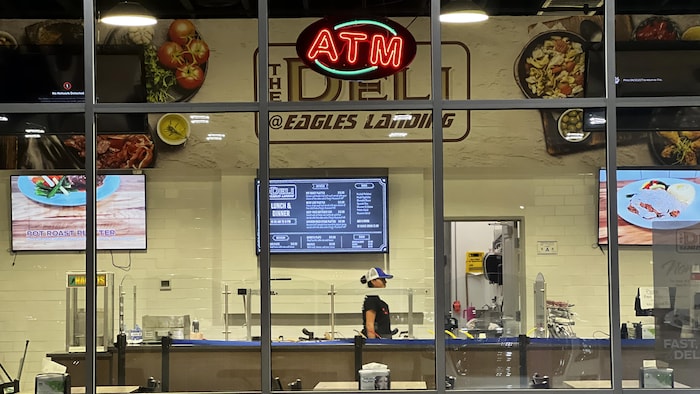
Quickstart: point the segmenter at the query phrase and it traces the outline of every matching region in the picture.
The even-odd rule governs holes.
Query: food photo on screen
[[[700,222],[700,171],[681,169],[658,170],[654,169],[617,169],[617,219],[619,245],[653,245],[653,231],[671,231],[689,227]],[[601,168],[599,176],[599,244],[605,244],[609,242],[606,222],[608,201],[606,192],[607,172]]]
[[[86,175],[76,174],[32,174],[32,175],[11,175],[12,251],[55,251],[60,250],[73,251],[85,249],[86,194],[87,180]],[[101,174],[96,176],[97,248],[103,250],[146,250],[146,211],[145,176],[141,174]]]

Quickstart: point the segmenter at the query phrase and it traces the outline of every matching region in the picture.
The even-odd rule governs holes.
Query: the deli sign
[[[407,29],[395,22],[385,18],[344,19],[324,18],[308,26],[299,36],[296,43],[298,57],[310,68],[323,75],[346,80],[369,80],[389,76],[407,67],[416,56],[416,41]]]

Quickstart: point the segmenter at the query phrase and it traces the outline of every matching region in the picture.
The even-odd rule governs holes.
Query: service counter
[[[553,388],[569,387],[563,381],[610,380],[610,360],[609,341],[600,339],[539,339],[522,337],[518,338],[447,339],[447,374],[456,377],[455,388],[509,388],[528,387],[530,377],[536,373],[549,376]],[[168,391],[239,391],[260,389],[260,343],[243,341],[173,340],[171,346],[153,345],[127,346],[125,350],[123,376],[120,381],[117,348],[97,355],[97,385],[145,385],[150,376],[160,380]],[[278,377],[283,386],[300,378],[303,390],[311,390],[321,382],[344,382],[356,380],[356,366],[371,362],[389,365],[392,381],[425,382],[428,389],[435,389],[436,381],[434,374],[435,357],[434,340],[410,339],[361,341],[340,339],[323,341],[272,342],[272,377]],[[654,359],[654,340],[623,340],[623,379],[636,379],[643,359]],[[54,361],[67,366],[74,386],[84,385],[84,353],[54,353],[47,355]],[[700,386],[697,377],[676,377],[694,387]],[[445,378],[440,378],[438,383],[443,384]]]

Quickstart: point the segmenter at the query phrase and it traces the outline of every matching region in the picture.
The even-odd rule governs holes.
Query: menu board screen
[[[270,179],[270,253],[388,253],[387,177],[374,177],[370,178],[285,179]],[[256,221],[256,234],[257,251],[260,252],[260,206],[258,197]],[[260,195],[260,185],[259,180],[256,185],[256,196]]]
[[[12,251],[39,251],[84,250],[86,243],[86,191],[87,183],[85,175],[48,174],[44,175],[12,175],[11,179]],[[116,175],[96,175],[96,219],[97,248],[103,250],[146,250],[146,209],[145,174]]]

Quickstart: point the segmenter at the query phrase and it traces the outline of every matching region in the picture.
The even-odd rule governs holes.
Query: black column
[[[126,344],[127,346],[126,336],[123,332],[117,335],[117,343],[116,341],[118,356],[117,361],[118,385],[122,386],[125,385],[125,375],[126,353]]]
[[[162,392],[169,392],[169,382],[170,366],[169,360],[170,350],[172,343],[172,338],[165,336],[162,339],[162,369],[161,386]]]

